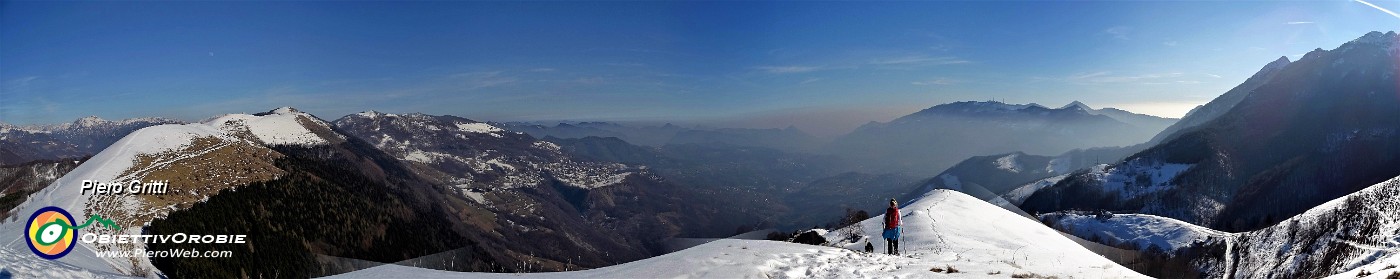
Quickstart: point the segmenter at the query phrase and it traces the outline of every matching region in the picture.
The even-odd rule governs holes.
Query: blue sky
[[[791,124],[818,134],[839,134],[868,121],[884,121],[944,102],[991,99],[1058,106],[1077,99],[1095,107],[1109,106],[1175,118],[1233,87],[1279,55],[1295,58],[1314,48],[1332,49],[1367,32],[1400,29],[1400,19],[1358,1],[1121,1],[793,2],[68,2],[0,1],[0,121],[17,124],[66,122],[88,114],[110,119],[159,116],[195,121],[222,113],[263,111],[290,105],[328,119],[364,110],[448,114],[493,121],[587,120],[666,121],[742,127],[784,127]],[[1400,8],[1400,1],[1370,1],[1378,7]]]

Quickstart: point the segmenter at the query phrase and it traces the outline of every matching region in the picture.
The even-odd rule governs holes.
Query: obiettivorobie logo
[[[232,252],[228,250],[205,250],[175,249],[152,251],[144,250],[144,245],[152,243],[195,244],[247,244],[247,235],[226,235],[218,234],[208,235],[179,233],[150,235],[136,234],[110,234],[98,233],[80,234],[79,230],[97,223],[121,233],[122,228],[113,221],[94,214],[80,225],[75,225],[74,218],[70,213],[59,207],[49,206],[35,211],[27,223],[24,231],[29,249],[41,258],[54,260],[64,257],[80,243],[86,243],[92,245],[131,245],[128,250],[110,250],[96,251],[96,256],[101,258],[110,257],[232,257]]]
[[[117,230],[121,229],[115,223],[98,215],[93,215],[84,223],[80,225],[75,225],[73,216],[62,208],[51,206],[36,210],[26,224],[25,232],[28,246],[37,256],[51,260],[60,258],[71,252],[75,245],[75,241],[78,237],[78,230],[91,225],[95,220],[106,226]]]

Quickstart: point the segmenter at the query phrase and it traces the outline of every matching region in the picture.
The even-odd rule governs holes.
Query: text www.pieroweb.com
[[[162,258],[217,258],[232,257],[232,251],[224,250],[216,250],[204,251],[192,249],[170,249],[168,250],[157,250],[153,251],[143,250],[123,250],[97,251],[96,255],[101,258],[157,257]]]

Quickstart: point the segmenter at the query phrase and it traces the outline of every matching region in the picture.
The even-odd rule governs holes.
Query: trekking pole
[[[899,231],[897,239],[897,243],[902,244],[906,244],[907,247],[907,244],[903,240],[904,233],[903,232],[902,223],[901,225],[898,229]],[[898,245],[897,248],[897,255],[899,256],[903,256],[903,251],[908,249],[898,249]],[[914,213],[910,213],[900,217],[901,220],[906,220],[905,218],[909,215]]]

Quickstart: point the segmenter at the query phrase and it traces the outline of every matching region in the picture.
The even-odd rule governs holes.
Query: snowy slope
[[[1203,257],[1192,260],[1195,267],[1213,277],[1228,275],[1239,278],[1307,278],[1327,276],[1340,273],[1343,278],[1354,278],[1362,270],[1372,273],[1383,271],[1386,276],[1397,271],[1391,266],[1400,264],[1400,215],[1395,214],[1400,208],[1400,176],[1328,202],[1267,228],[1241,233],[1224,233],[1166,217],[1137,214],[1117,214],[1103,220],[1095,219],[1093,215],[1062,212],[1042,214],[1041,218],[1070,234],[1112,245],[1132,245],[1144,249],[1152,245],[1168,253],[1174,253],[1198,243],[1207,249],[1225,257]]]
[[[1101,159],[1113,160],[1130,155],[1135,152],[1136,147],[1111,147],[1073,150],[1056,156],[1033,155],[1022,152],[1014,152],[1002,154],[969,157],[931,179],[925,181],[922,187],[903,198],[910,199],[915,198],[933,189],[954,189],[992,202],[999,196],[1008,202],[1017,206],[1040,190],[1051,187],[1060,181],[1070,177],[1076,171],[1093,169]],[[968,190],[982,187],[988,195]]]
[[[111,121],[89,116],[67,123],[48,125],[33,125],[21,127],[0,123],[0,164],[8,165],[25,163],[35,160],[52,160],[64,158],[76,158],[93,155],[131,132],[146,127],[165,124],[182,124],[178,121],[158,118],[137,118],[115,121]]]
[[[1229,233],[1218,231],[1169,218],[1142,214],[1115,214],[1110,218],[1096,219],[1094,215],[1063,213],[1050,213],[1039,216],[1042,220],[1048,220],[1063,230],[1073,235],[1088,239],[1097,239],[1100,243],[1112,245],[1122,244],[1133,245],[1139,250],[1148,250],[1150,246],[1165,251],[1172,251],[1189,246],[1195,243],[1219,239],[1230,235]]]
[[[68,211],[81,221],[96,213],[118,222],[124,229],[119,232],[95,226],[82,229],[86,232],[100,231],[105,233],[142,234],[142,227],[153,218],[161,218],[171,211],[201,200],[231,185],[241,185],[276,171],[225,162],[217,167],[196,168],[209,179],[198,183],[171,183],[172,194],[182,198],[163,207],[152,204],[141,195],[109,195],[81,194],[81,181],[88,180],[107,182],[125,182],[133,180],[168,179],[149,175],[170,167],[193,164],[220,154],[229,154],[253,161],[279,155],[263,146],[284,144],[307,145],[321,144],[344,139],[337,134],[329,139],[318,135],[314,130],[320,128],[329,129],[327,124],[310,115],[291,108],[280,108],[269,112],[256,115],[238,114],[225,115],[202,123],[160,125],[143,128],[127,135],[42,190],[33,194],[12,211],[15,218],[0,222],[0,250],[6,253],[29,255],[22,231],[25,225],[21,218],[26,218],[36,210],[48,206],[57,206]],[[58,260],[59,264],[83,269],[100,274],[138,274],[155,275],[159,273],[147,258],[97,258],[94,251],[145,249],[139,244],[114,244],[92,245],[80,242],[70,254]],[[49,277],[54,275],[24,274],[19,276]]]
[[[758,240],[720,240],[673,253],[625,264],[583,271],[523,274],[458,273],[394,265],[385,265],[336,276],[340,278],[372,278],[395,277],[431,278],[780,278],[890,278],[969,277],[1005,278],[1014,274],[1049,276],[1064,278],[1140,278],[1145,277],[1089,251],[1043,225],[962,193],[945,190],[935,190],[903,209],[906,232],[902,246],[906,256],[871,255],[847,249]],[[828,236],[845,231],[856,231],[857,242],[833,244],[863,248],[865,236],[878,235],[883,216],[877,216],[846,229],[836,230]],[[936,273],[929,270],[951,266],[960,272],[955,274]],[[884,242],[876,238],[872,243],[883,251]]]
[[[63,279],[96,278],[140,278],[82,268],[62,261],[53,261],[37,257],[27,250],[18,251],[0,247],[0,272],[6,272],[19,278],[40,278]],[[7,273],[0,273],[1,276]]]
[[[1051,186],[1068,177],[1068,174],[1064,174],[1038,180],[1019,187],[1001,196],[1006,201],[1013,205],[1018,205],[1037,191]]]
[[[81,180],[122,181],[129,179],[119,177],[125,170],[132,169],[137,155],[154,154],[177,149],[199,138],[211,137],[223,140],[233,140],[214,127],[198,124],[152,126],[133,132],[79,166],[41,191],[36,193],[13,210],[16,216],[26,218],[36,210],[46,206],[57,206],[67,210],[79,219],[86,220],[89,216],[82,214],[84,209],[89,207],[89,200],[94,194],[80,195]],[[58,261],[62,263],[101,273],[128,273],[132,271],[132,264],[112,262],[96,257],[92,245],[79,242],[72,252]],[[7,219],[5,223],[0,223],[0,249],[11,253],[32,256],[25,243],[23,230],[25,225],[23,221]],[[140,227],[127,228],[126,233],[140,234]],[[145,266],[149,266],[149,261],[144,261]]]
[[[243,114],[230,114],[218,117],[204,122],[204,124],[222,128],[231,132],[241,129],[245,129],[262,142],[269,145],[320,145],[329,143],[328,140],[316,134],[311,128],[318,128],[329,130],[329,125],[293,108],[287,107],[282,107],[269,112],[255,115]],[[338,134],[334,136],[341,140],[345,139]]]
[[[1393,255],[1369,264],[1351,270],[1326,277],[1326,279],[1386,279],[1400,277],[1400,256],[1393,256]]]
[[[1265,229],[1237,234],[1231,252],[1238,254],[1238,263],[1232,268],[1234,275],[1241,277],[1274,278],[1317,277],[1354,269],[1363,266],[1372,265],[1370,271],[1374,272],[1388,263],[1396,263],[1397,252],[1400,252],[1400,214],[1395,213],[1400,209],[1400,176],[1339,198],[1335,199]]]

